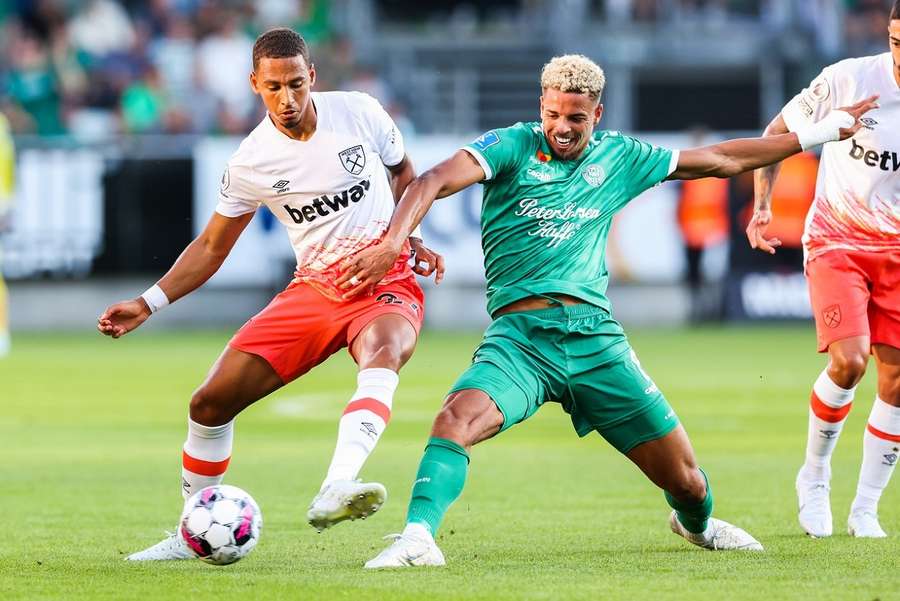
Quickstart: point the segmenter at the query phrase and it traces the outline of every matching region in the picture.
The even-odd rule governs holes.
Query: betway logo
[[[884,151],[880,153],[875,150],[871,150],[857,143],[855,139],[851,139],[852,145],[849,156],[856,160],[862,160],[868,167],[877,167],[884,171],[892,171],[897,172],[900,168],[900,157],[896,151]]]
[[[318,216],[323,217],[347,207],[351,203],[358,203],[364,196],[370,186],[370,180],[365,180],[336,195],[323,195],[315,199],[310,203],[298,208],[285,204],[283,207],[295,223],[313,222]]]

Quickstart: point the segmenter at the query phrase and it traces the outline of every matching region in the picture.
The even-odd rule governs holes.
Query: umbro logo
[[[271,187],[277,190],[279,194],[287,191],[290,189],[286,186],[290,185],[288,180],[279,180]]]
[[[372,423],[366,422],[361,422],[361,426],[360,431],[367,435],[374,440],[378,438],[378,431]]]
[[[870,117],[865,117],[858,119],[864,127],[870,130],[874,130],[874,126],[879,124],[876,120]]]
[[[840,431],[837,430],[820,430],[820,435],[825,439],[833,439],[837,437]]]

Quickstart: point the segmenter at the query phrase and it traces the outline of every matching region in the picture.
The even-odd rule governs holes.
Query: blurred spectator
[[[166,110],[164,96],[160,86],[158,73],[154,68],[148,67],[140,80],[133,82],[125,88],[121,98],[121,115],[125,131],[132,133],[152,133],[161,129],[164,114]]]
[[[19,131],[33,132],[42,135],[53,135],[65,133],[61,115],[61,100],[59,83],[46,47],[33,35],[24,33],[11,43],[12,64],[5,83],[5,93],[11,105],[9,109],[13,112],[13,121]]]
[[[688,285],[691,297],[691,317],[694,322],[719,317],[719,294],[714,292],[707,293],[704,289],[703,266],[703,256],[710,249],[726,242],[728,238],[729,226],[728,207],[729,183],[728,179],[704,178],[681,182],[677,213],[678,224],[684,241],[686,265],[685,281]],[[697,129],[693,134],[690,146],[703,146],[706,135],[705,129]]]
[[[196,69],[196,44],[190,20],[183,16],[175,14],[170,17],[165,26],[164,35],[155,40],[150,47],[150,58],[160,76],[162,88],[176,107],[188,107],[193,92]]]
[[[216,32],[210,35],[199,44],[198,61],[203,84],[223,106],[223,117],[231,124],[233,120],[247,121],[254,108],[253,96],[247,80],[252,69],[252,53],[253,41],[240,30],[237,14],[231,11],[219,11],[219,22]]]
[[[96,58],[101,58],[115,52],[124,52],[131,48],[135,41],[135,32],[128,15],[121,5],[111,0],[90,0],[82,5],[82,10],[75,15],[69,24],[71,39],[76,48],[83,51]]]

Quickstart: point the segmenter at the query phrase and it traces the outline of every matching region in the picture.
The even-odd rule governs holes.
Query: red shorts
[[[872,252],[841,250],[831,250],[817,257],[807,264],[806,269],[812,307],[815,318],[819,352],[825,352],[831,343],[842,339],[858,336],[870,336],[870,344],[884,344],[900,348],[900,251]]]
[[[260,356],[268,362],[286,384],[304,374],[343,347],[349,346],[364,327],[376,318],[388,313],[401,315],[409,321],[418,333],[424,316],[424,295],[413,275],[406,279],[393,282],[377,288],[374,294],[345,301],[336,301],[324,296],[309,284],[302,282],[292,283],[280,293],[260,312],[245,323],[228,342],[231,348]]]

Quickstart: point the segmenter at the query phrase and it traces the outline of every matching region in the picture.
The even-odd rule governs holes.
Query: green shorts
[[[642,443],[664,437],[680,423],[672,408],[640,365],[620,325],[602,308],[586,304],[504,314],[493,321],[476,351],[471,365],[454,384],[450,393],[466,389],[478,389],[489,395],[504,416],[502,431],[530,417],[547,401],[559,402],[571,417],[576,432],[583,437],[594,429],[623,454]]]

